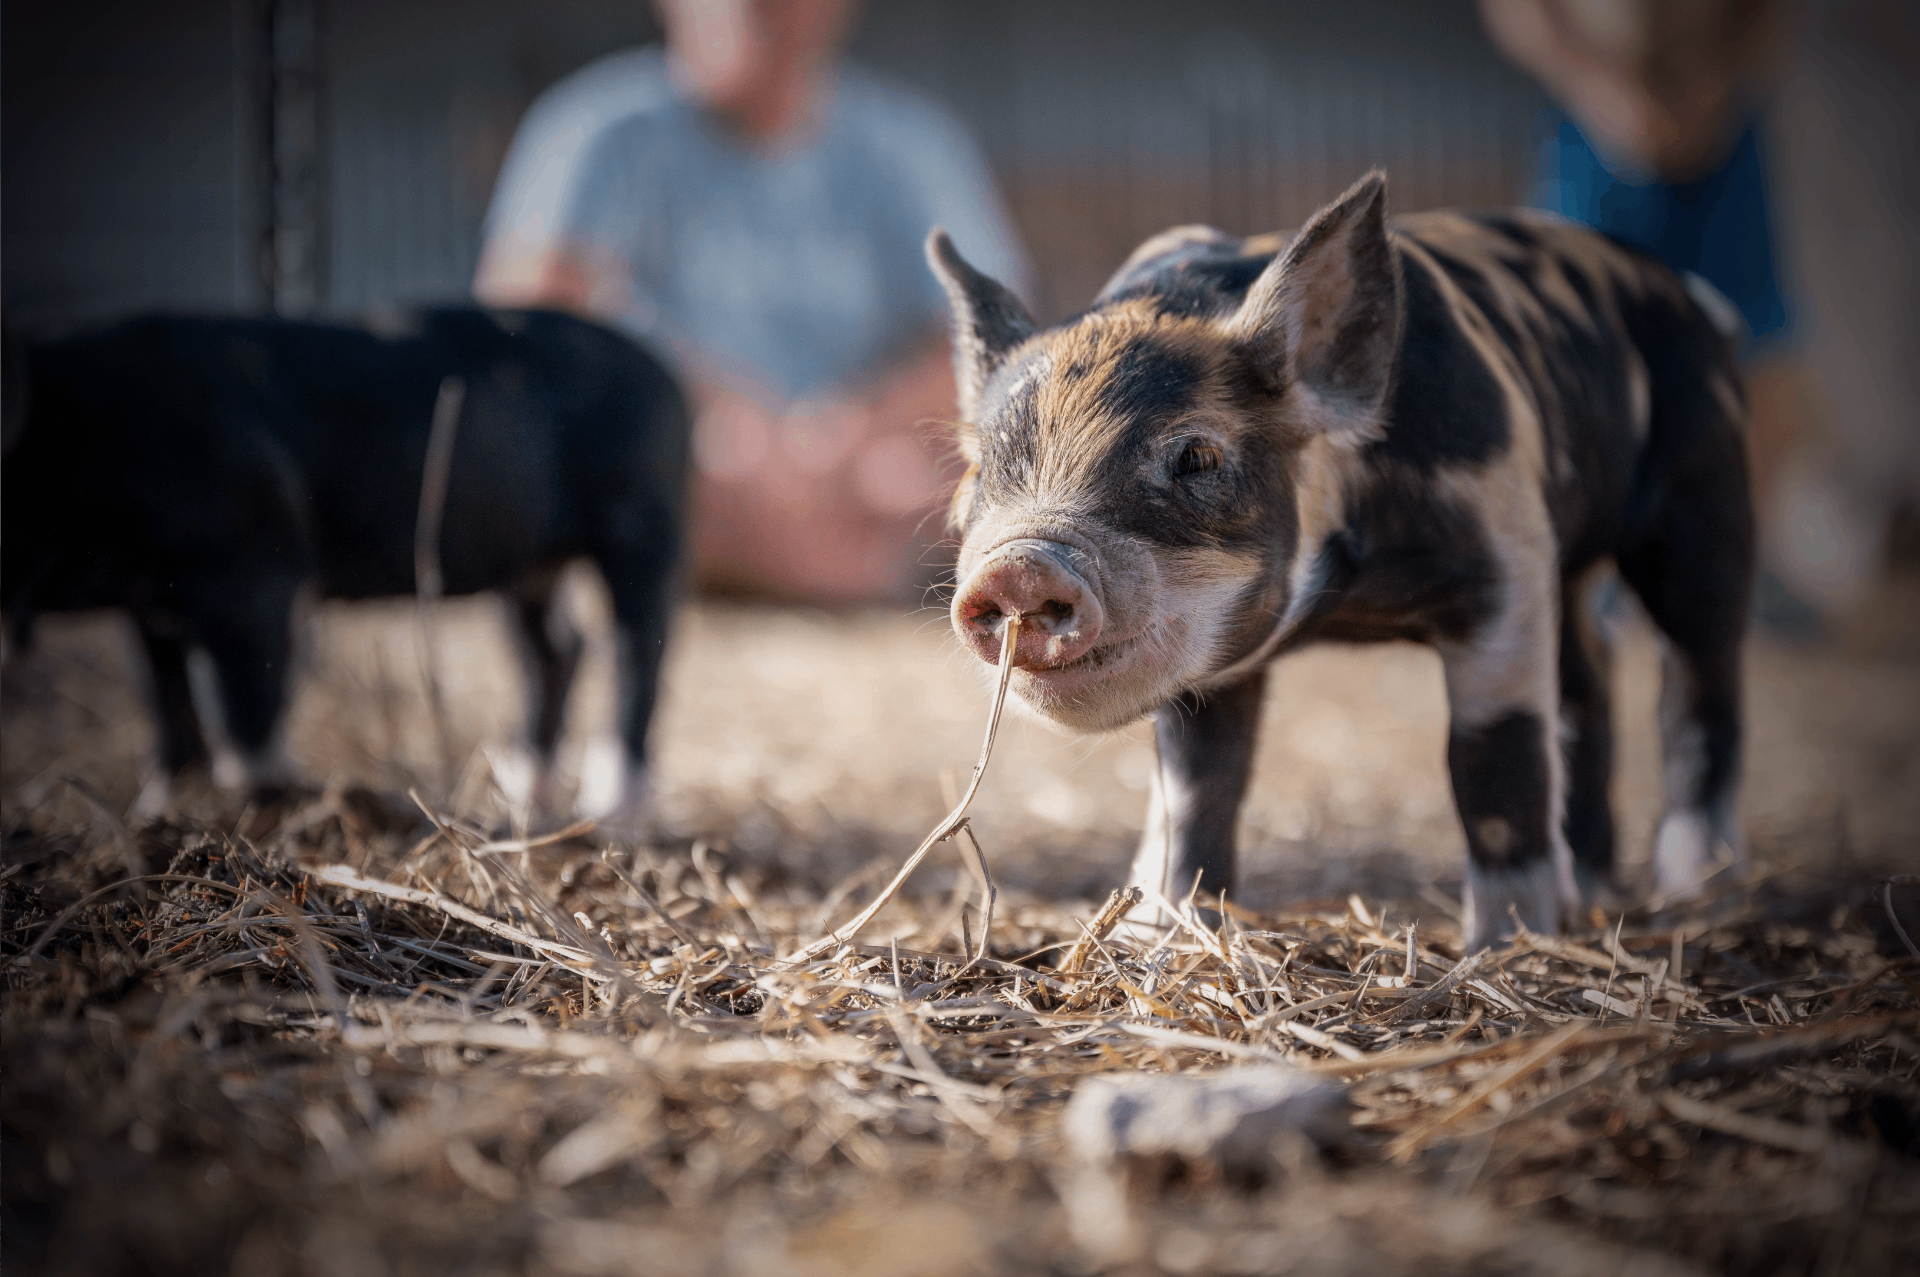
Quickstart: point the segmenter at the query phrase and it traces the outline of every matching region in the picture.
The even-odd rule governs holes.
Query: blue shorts
[[[1718,170],[1686,184],[1632,181],[1612,173],[1571,120],[1557,111],[1544,112],[1530,203],[1593,227],[1615,239],[1656,256],[1676,270],[1694,272],[1718,287],[1740,310],[1748,330],[1746,355],[1790,337],[1792,316],[1780,283],[1765,168],[1756,125],[1749,122]]]

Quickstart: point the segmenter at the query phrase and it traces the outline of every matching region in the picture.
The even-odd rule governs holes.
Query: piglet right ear
[[[963,420],[973,422],[986,382],[1013,349],[1037,332],[1037,325],[1012,291],[975,269],[959,255],[946,231],[937,227],[932,230],[925,245],[928,263],[948,294],[954,313],[953,345],[960,414]]]
[[[1256,360],[1303,393],[1310,408],[1308,426],[1354,441],[1377,437],[1402,334],[1404,309],[1400,270],[1385,223],[1385,177],[1375,170],[1314,216],[1252,285],[1239,311],[1228,323],[1230,333],[1245,344]]]

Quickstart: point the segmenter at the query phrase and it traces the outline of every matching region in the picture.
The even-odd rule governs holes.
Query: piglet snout
[[[1104,619],[1100,603],[1084,579],[1070,566],[1072,551],[1066,544],[1024,538],[1000,546],[979,565],[956,594],[952,607],[952,620],[957,633],[988,664],[998,664],[1005,621],[1009,613],[1019,613],[1023,619],[1013,659],[1016,668],[1045,670],[1061,667],[1088,653],[1097,641]]]

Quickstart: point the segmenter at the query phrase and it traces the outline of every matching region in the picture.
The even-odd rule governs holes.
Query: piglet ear
[[[934,227],[925,245],[928,262],[949,296],[954,314],[953,345],[960,414],[965,421],[973,422],[985,384],[1009,352],[1036,332],[1038,327],[1013,292],[973,267],[960,256],[943,228]]]
[[[1315,215],[1255,281],[1227,328],[1271,372],[1276,386],[1291,385],[1298,395],[1306,425],[1359,440],[1378,437],[1403,325],[1403,300],[1399,266],[1385,230],[1385,175],[1376,169]]]

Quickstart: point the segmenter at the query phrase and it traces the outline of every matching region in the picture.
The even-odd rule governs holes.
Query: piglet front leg
[[[1156,712],[1153,720],[1158,761],[1146,827],[1132,870],[1132,883],[1179,903],[1198,885],[1204,897],[1231,893],[1235,884],[1235,829],[1249,778],[1266,683],[1264,668],[1225,688],[1203,693],[1183,693]],[[1160,911],[1149,902],[1143,916],[1157,916]]]
[[[1543,599],[1550,586],[1541,583],[1531,596],[1522,584],[1510,591],[1504,607],[1470,641],[1438,644],[1447,682],[1450,716],[1447,764],[1469,854],[1463,898],[1463,932],[1467,952],[1505,943],[1521,927],[1548,934],[1558,931],[1564,908],[1577,903],[1571,853],[1559,823],[1563,764],[1560,755],[1555,607]]]

